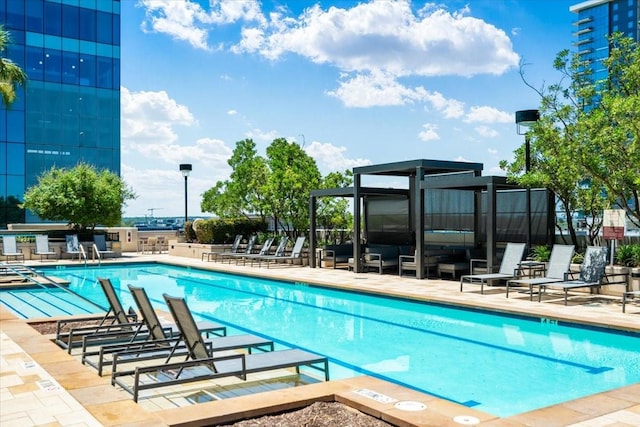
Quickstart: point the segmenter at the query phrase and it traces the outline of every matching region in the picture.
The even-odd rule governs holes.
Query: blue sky
[[[125,216],[155,215],[180,217],[184,215],[184,181],[177,167],[181,163],[193,163],[193,172],[189,179],[189,215],[201,215],[200,195],[220,180],[227,179],[231,170],[226,163],[238,140],[252,137],[261,155],[274,138],[283,137],[300,144],[315,159],[322,174],[363,165],[418,159],[458,160],[484,163],[484,175],[502,175],[497,163],[511,159],[514,151],[523,141],[514,124],[514,111],[538,107],[539,96],[522,82],[519,64],[526,63],[525,75],[535,88],[559,81],[560,76],[551,66],[558,51],[572,48],[575,15],[568,10],[577,1],[555,0],[449,0],[437,4],[406,0],[352,1],[134,0],[121,2],[122,176],[139,196],[125,208]],[[399,185],[405,184],[366,181],[362,184]]]

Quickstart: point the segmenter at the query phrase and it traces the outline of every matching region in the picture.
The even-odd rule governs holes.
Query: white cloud
[[[170,144],[176,141],[178,137],[174,130],[174,126],[190,126],[198,124],[186,106],[178,104],[175,100],[171,99],[165,91],[152,92],[147,91],[135,92],[130,92],[126,87],[121,87],[121,108],[122,114],[121,121],[122,145],[125,150],[144,145],[161,145]]]
[[[266,21],[260,10],[260,3],[256,0],[210,0],[209,11],[205,11],[199,4],[188,0],[139,0],[138,6],[145,8],[145,19],[141,26],[143,31],[168,34],[175,39],[188,42],[191,46],[197,49],[209,50],[212,48],[208,44],[208,35],[212,25],[224,25],[240,21],[257,22],[263,26]]]
[[[310,156],[315,159],[322,174],[325,175],[331,172],[337,171],[342,172],[347,169],[351,170],[355,167],[363,166],[372,164],[371,160],[358,158],[359,159],[349,159],[344,155],[347,150],[347,147],[339,147],[331,144],[314,141],[309,146],[305,147],[305,152]]]
[[[494,138],[498,136],[499,136],[499,134],[496,130],[491,128],[487,126],[482,125],[474,128],[474,129],[477,133],[483,137],[488,138]]]
[[[280,136],[279,132],[273,130],[269,131],[265,131],[256,128],[249,131],[245,133],[245,137],[252,139],[256,141],[269,142],[269,143]]]
[[[464,121],[468,123],[478,122],[487,123],[509,123],[514,122],[514,117],[512,113],[508,113],[489,106],[473,106],[465,116]]]
[[[423,125],[424,130],[419,133],[418,136],[421,140],[426,142],[440,139],[440,137],[437,132],[438,126],[434,124],[427,123]]]
[[[461,117],[464,113],[464,102],[459,101],[454,99],[448,99],[444,97],[441,93],[437,92],[429,92],[426,99],[434,108],[442,113],[445,118],[457,118]]]
[[[331,64],[342,70],[350,72],[368,72],[379,70],[398,76],[418,75],[423,76],[453,75],[470,76],[481,73],[501,74],[518,65],[519,57],[513,50],[510,39],[504,31],[479,19],[469,16],[469,8],[451,13],[443,7],[431,7],[422,9],[417,15],[412,12],[410,1],[373,0],[348,9],[333,6],[324,11],[319,5],[312,6],[296,19],[282,19],[281,15],[272,16],[267,27],[244,29],[241,42],[234,47],[237,52],[257,53],[269,59],[276,59],[287,53],[295,53],[317,63]]]
[[[377,72],[365,74],[358,74],[352,77],[343,76],[347,79],[342,81],[338,89],[326,93],[329,95],[338,98],[348,107],[394,106],[403,105],[425,99],[428,93],[422,87],[408,88],[397,82],[393,77],[388,74]]]
[[[227,115],[236,115],[238,113],[237,110],[232,109],[227,111]]]
[[[494,156],[498,154],[498,150],[490,148],[486,150],[488,151],[488,153]]]

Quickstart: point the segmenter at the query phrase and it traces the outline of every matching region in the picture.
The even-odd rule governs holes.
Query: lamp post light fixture
[[[517,135],[525,135],[525,173],[529,172],[531,167],[530,150],[530,138],[527,130],[539,120],[539,110],[521,110],[515,112],[515,120],[517,127]],[[531,207],[531,193],[530,186],[527,184],[526,191],[526,240],[527,250],[531,250],[532,246]]]
[[[188,220],[188,199],[187,184],[188,178],[192,170],[192,164],[180,164],[179,169],[182,174],[184,178],[184,187],[185,205],[185,209],[184,226],[186,231],[186,224]]]

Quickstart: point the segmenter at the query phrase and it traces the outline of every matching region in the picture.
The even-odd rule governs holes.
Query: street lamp
[[[180,170],[184,178],[184,184],[185,206],[185,211],[184,226],[186,231],[186,224],[188,220],[188,212],[187,205],[188,207],[187,187],[187,183],[188,177],[190,174],[192,170],[192,165],[190,164],[180,164],[179,166],[179,170]]]
[[[515,113],[515,121],[517,125],[517,135],[525,135],[525,171],[527,174],[530,170],[531,165],[530,154],[530,138],[527,130],[539,120],[539,110],[522,110]],[[531,250],[532,229],[531,224],[531,199],[530,186],[527,184],[526,191],[526,239],[527,250]]]

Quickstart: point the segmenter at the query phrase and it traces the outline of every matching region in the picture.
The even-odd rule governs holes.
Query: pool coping
[[[18,319],[3,308],[0,312],[0,329],[19,345],[79,402],[104,425],[126,425],[135,420],[137,425],[168,425],[193,426],[235,421],[248,417],[258,416],[302,407],[314,401],[338,401],[397,425],[457,425],[451,418],[456,415],[469,415],[479,419],[481,425],[554,425],[563,426],[604,418],[614,420],[634,419],[627,425],[639,424],[640,416],[640,383],[570,401],[510,417],[500,418],[377,379],[365,376],[344,380],[337,380],[266,393],[262,393],[168,410],[149,412],[133,402],[129,395],[110,386],[108,378],[104,384],[96,373],[72,357],[73,361],[65,358],[66,352],[30,327],[26,321]],[[145,260],[183,266],[199,267],[203,269],[307,283],[312,275],[339,277],[352,285],[346,286],[320,279],[314,280],[314,284],[361,291],[365,288],[374,293],[388,292],[369,274],[357,279],[361,275],[344,271],[330,274],[328,269],[310,269],[306,267],[286,267],[273,269],[241,268],[229,264],[219,265],[163,255]],[[405,284],[403,292],[396,289],[390,294],[397,297],[408,297],[430,302],[460,305],[522,315],[515,306],[520,304],[507,303],[506,307],[496,307],[482,296],[470,294],[472,302],[461,300],[454,294],[449,298],[412,292],[413,287],[423,287],[433,281],[383,275],[382,279]],[[623,330],[640,331],[640,318],[635,312],[600,321],[591,314],[558,312],[547,307],[529,307],[528,314],[600,327],[612,327]],[[425,411],[409,412],[396,409],[392,404],[380,402],[355,394],[354,390],[363,388],[404,400],[420,401],[428,405]],[[75,366],[72,374],[58,375],[57,364],[62,362]],[[95,401],[95,390],[101,390],[107,397],[100,402]],[[370,286],[363,286],[361,282],[378,283]],[[135,257],[135,262],[144,261],[139,257]]]

